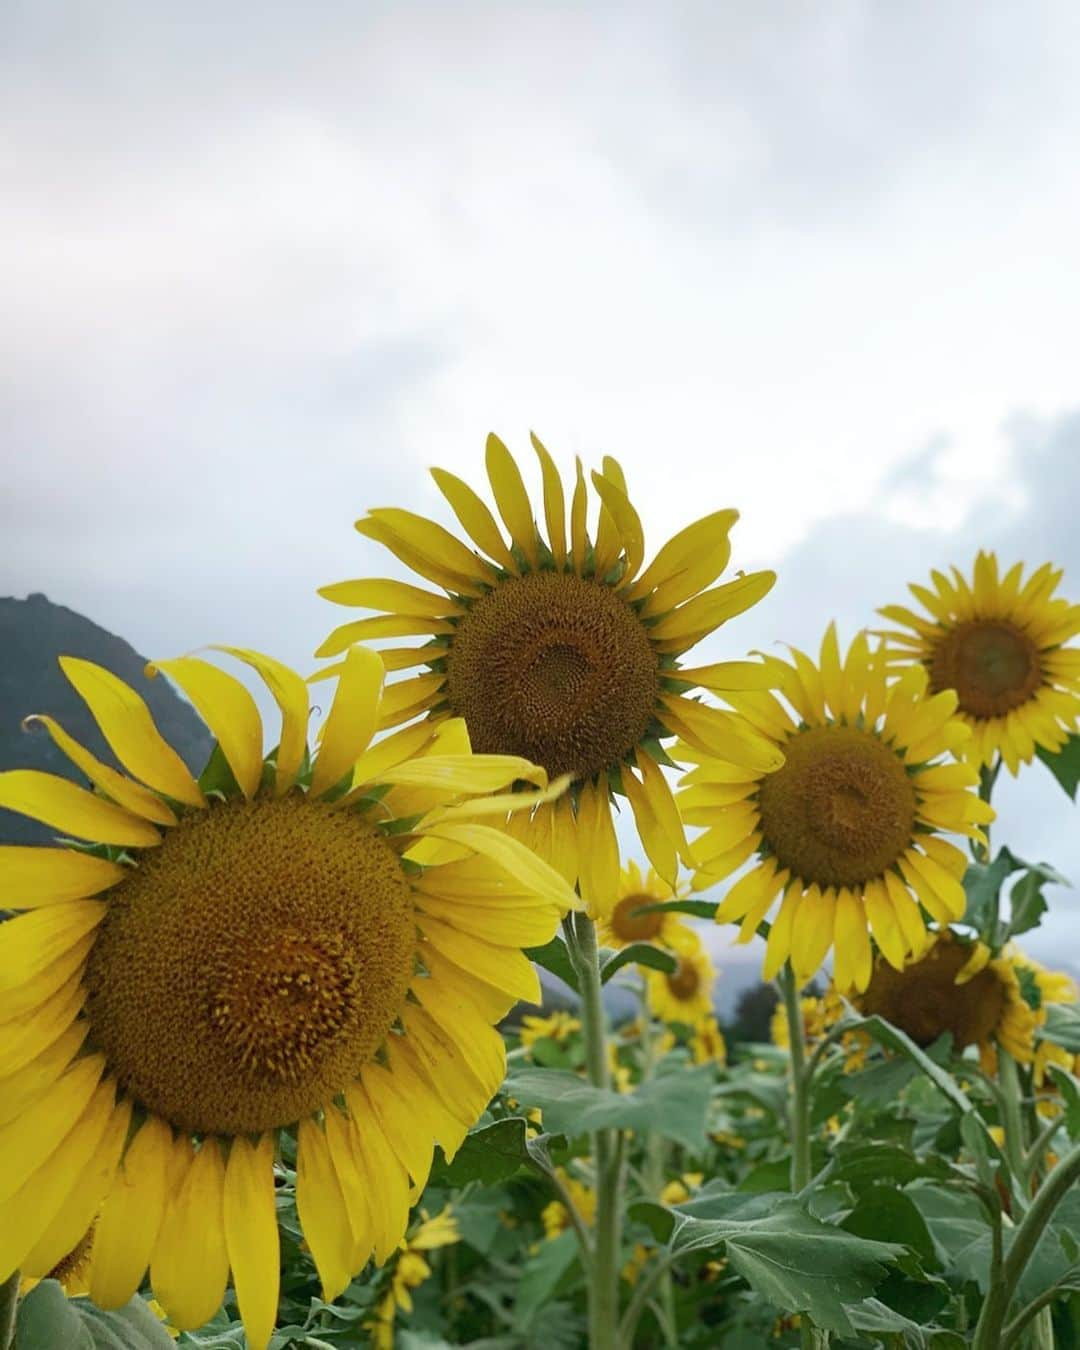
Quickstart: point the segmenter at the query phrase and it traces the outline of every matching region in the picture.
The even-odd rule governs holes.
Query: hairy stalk
[[[1037,1244],[1059,1204],[1080,1175],[1080,1147],[1076,1147],[1052,1170],[1016,1229],[1012,1244],[1002,1266],[1001,1279],[992,1284],[983,1305],[971,1350],[998,1350],[1003,1343],[1002,1329],[1018,1283]]]
[[[595,1169],[597,1202],[594,1229],[592,1267],[588,1280],[590,1350],[618,1350],[618,1261],[620,1246],[620,1210],[623,1149],[617,1130],[603,1129],[592,1133],[592,1150]],[[572,922],[573,944],[571,948],[579,980],[587,1072],[591,1085],[603,1089],[609,1088],[605,1013],[603,1004],[595,926],[584,913],[575,913]]]
[[[1025,1130],[1022,1115],[1022,1093],[1017,1064],[1010,1054],[1003,1046],[998,1046],[998,1074],[1001,1090],[1002,1125],[1004,1132],[1004,1151],[1022,1206],[1027,1207],[1026,1179],[1027,1175]]]
[[[811,1180],[810,1093],[813,1069],[807,1062],[805,1032],[797,983],[790,963],[786,963],[777,979],[787,1018],[790,1053],[790,1108],[789,1127],[791,1147],[791,1189],[796,1195],[804,1190]],[[828,1333],[815,1326],[804,1311],[800,1316],[800,1337],[802,1350],[817,1350],[829,1344]]]

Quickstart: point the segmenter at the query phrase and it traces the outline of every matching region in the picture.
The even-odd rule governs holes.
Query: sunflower
[[[823,996],[803,995],[800,1000],[803,1023],[804,1042],[813,1045],[820,1041],[827,1033],[844,1015],[843,1001],[832,989]],[[790,1049],[791,1041],[787,1013],[783,1002],[779,1002],[774,1009],[770,1022],[770,1039],[776,1047],[786,1050]]]
[[[694,935],[697,944],[695,948],[684,947],[678,952],[675,970],[668,972],[641,967],[646,983],[646,997],[650,1013],[661,1021],[682,1023],[692,1028],[713,1012],[712,987],[716,978],[716,972],[708,954]]]
[[[720,586],[711,586],[728,565],[735,510],[716,511],[676,534],[643,570],[644,534],[618,462],[608,457],[591,479],[600,503],[596,528],[589,532],[587,489],[579,460],[567,524],[564,485],[547,450],[532,437],[541,468],[546,539],[539,529],[518,466],[501,440],[490,435],[485,458],[491,488],[509,542],[484,501],[464,481],[437,467],[431,474],[471,542],[464,541],[429,519],[398,509],[377,509],[355,524],[360,534],[383,545],[438,591],[387,580],[354,580],[323,587],[319,594],[339,604],[383,612],[336,628],[316,655],[334,657],[359,640],[420,637],[424,643],[386,653],[391,670],[418,670],[387,690],[380,725],[388,727],[415,719],[463,716],[476,750],[524,756],[554,775],[572,774],[573,793],[518,824],[527,842],[579,887],[591,915],[611,910],[619,886],[619,860],[609,798],[613,789],[627,796],[646,852],[660,876],[674,886],[680,857],[693,865],[679,816],[660,764],[668,762],[660,741],[676,735],[702,752],[718,754],[759,775],[783,762],[776,748],[731,713],[687,697],[697,687],[714,691],[767,687],[767,667],[746,660],[681,669],[680,656],[768,593],[776,578],[770,570],[741,575]]]
[[[952,690],[930,695],[926,670],[915,664],[887,687],[884,648],[871,652],[865,633],[857,635],[842,663],[834,625],[828,626],[818,664],[793,648],[791,661],[772,659],[782,699],[765,690],[726,695],[726,701],[782,749],[787,761],[778,772],[761,776],[687,746],[683,752],[699,765],[684,777],[678,803],[687,822],[709,827],[693,843],[699,866],[693,885],[700,890],[731,874],[757,852],[760,860],[732,886],[716,911],[717,922],[742,921],[737,942],[749,941],[779,895],[784,898],[769,934],[763,974],[770,980],[789,957],[800,984],[808,982],[833,947],[835,982],[841,991],[866,988],[872,961],[868,924],[886,957],[898,970],[924,943],[925,926],[918,901],[943,925],[964,915],[965,899],[961,878],[966,866],[964,852],[937,836],[942,829],[983,839],[979,826],[993,819],[993,810],[969,790],[978,779],[974,767],[934,762],[969,736],[968,728],[953,717],[957,698]]]
[[[674,950],[696,950],[700,942],[692,930],[674,913],[658,911],[639,913],[643,908],[676,899],[676,891],[650,868],[644,877],[636,862],[629,860],[621,872],[617,898],[609,912],[600,916],[597,927],[598,940],[603,946],[619,949],[637,942],[653,943]]]
[[[908,588],[929,613],[927,617],[901,605],[888,605],[878,612],[904,629],[885,633],[895,658],[921,662],[928,672],[932,691],[956,690],[959,714],[974,732],[962,752],[977,764],[990,765],[999,756],[1013,775],[1041,748],[1053,753],[1061,749],[1080,717],[1080,649],[1063,646],[1080,632],[1080,607],[1054,594],[1064,573],[1047,562],[1023,579],[1023,563],[1016,563],[1001,577],[995,554],[979,551],[970,582],[953,566],[951,579],[935,569],[931,574],[933,589],[912,583]]]
[[[522,1019],[519,1036],[521,1046],[528,1048],[533,1046],[539,1039],[549,1039],[559,1044],[565,1044],[581,1030],[581,1021],[567,1010],[559,1009],[544,1017],[533,1015],[525,1015]]]
[[[867,989],[853,1000],[864,1015],[879,1015],[906,1033],[918,1046],[927,1047],[948,1031],[957,1050],[975,1045],[988,1072],[996,1066],[996,1046],[1003,1046],[1018,1062],[1029,1063],[1033,1059],[1036,1015],[1024,997],[1013,962],[1006,956],[995,958],[983,942],[964,940],[948,929],[933,934],[925,951],[899,971],[878,955]]]
[[[298,1213],[329,1301],[370,1258],[385,1262],[404,1233],[411,1196],[426,1182],[435,1140],[452,1155],[501,1082],[506,1057],[495,1024],[517,999],[539,999],[537,974],[519,948],[550,939],[573,896],[560,877],[502,831],[466,818],[506,806],[485,794],[520,779],[546,785],[546,773],[522,760],[471,755],[461,720],[428,724],[372,744],[384,675],[378,655],[356,648],[345,663],[314,760],[306,754],[307,694],[303,679],[267,656],[232,650],[262,676],[283,713],[280,745],[265,764],[260,716],[246,687],[209,662],[191,657],[159,663],[202,713],[219,746],[200,785],[154,726],[144,701],[110,672],[81,659],[60,661],[129,777],[98,761],[48,716],[35,718],[100,792],[31,769],[0,773],[0,804],[95,845],[0,848],[0,904],[25,911],[0,926],[0,1280],[20,1266],[31,1276],[51,1270],[98,1214],[89,1275],[90,1296],[104,1308],[120,1307],[140,1285],[148,1265],[155,1294],[180,1329],[196,1328],[214,1316],[231,1272],[250,1347],[265,1350],[276,1319],[280,1267],[274,1188],[274,1148],[283,1131],[296,1135]]]
[[[715,1016],[710,1013],[695,1025],[689,1042],[693,1063],[700,1064],[710,1062],[722,1066],[727,1063],[727,1048],[725,1039]]]

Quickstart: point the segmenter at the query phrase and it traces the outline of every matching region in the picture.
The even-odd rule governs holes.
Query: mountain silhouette
[[[194,774],[203,770],[214,740],[195,710],[181,698],[163,675],[151,680],[143,673],[147,662],[129,643],[67,607],[50,602],[44,594],[34,593],[23,599],[0,597],[0,769],[37,769],[61,775],[88,787],[88,781],[55,745],[43,727],[22,728],[23,719],[34,713],[46,713],[99,758],[115,768],[121,768],[85,704],[69,683],[58,664],[59,656],[68,655],[92,660],[120,677],[144,698],[163,737],[174,747]],[[21,815],[0,808],[0,844],[50,843],[56,831]]]

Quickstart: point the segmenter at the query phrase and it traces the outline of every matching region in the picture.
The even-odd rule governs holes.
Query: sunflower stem
[[[1001,1088],[1002,1126],[1004,1133],[1004,1152],[1021,1204],[1027,1207],[1027,1188],[1026,1142],[1022,1114],[1022,1096],[1017,1064],[1010,1054],[1002,1045],[997,1049],[998,1059],[998,1075]]]
[[[590,1350],[618,1350],[618,1259],[620,1247],[620,1199],[623,1151],[616,1130],[605,1129],[593,1132],[591,1141],[595,1169],[597,1202],[594,1227],[593,1258],[588,1284]],[[588,1079],[593,1087],[607,1090],[610,1085],[605,1019],[595,926],[584,913],[573,915],[573,951],[579,982]]]
[[[7,1280],[0,1284],[0,1350],[12,1350],[14,1343],[17,1310],[20,1285],[20,1273],[17,1269]]]
[[[777,982],[787,1016],[790,1057],[790,1085],[789,1128],[791,1147],[791,1191],[797,1195],[805,1189],[811,1180],[811,1150],[810,1127],[811,1087],[813,1067],[807,1063],[805,1031],[798,985],[789,961],[777,976]],[[818,1350],[829,1345],[828,1332],[815,1326],[807,1313],[800,1313],[800,1341],[802,1350]]]
[[[1080,1175],[1080,1147],[1076,1147],[1051,1171],[1015,1230],[1012,1243],[1002,1265],[1001,1278],[992,1282],[981,1311],[971,1350],[999,1350],[1003,1343],[1002,1329],[1017,1286],[1038,1243],[1058,1206]]]

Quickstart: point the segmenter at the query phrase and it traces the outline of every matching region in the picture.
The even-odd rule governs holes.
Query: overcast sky
[[[311,652],[340,614],[312,595],[316,585],[351,575],[397,573],[350,525],[370,505],[441,511],[425,467],[439,462],[477,480],[488,429],[525,453],[532,426],[562,462],[620,456],[654,547],[687,520],[722,505],[740,508],[734,564],[777,567],[782,579],[772,597],[707,648],[712,657],[785,638],[813,645],[831,616],[850,634],[934,564],[968,561],[980,544],[1037,562],[1053,556],[1080,595],[1080,547],[1075,526],[1080,475],[1080,187],[1078,183],[1080,6],[1063,3],[579,4],[146,3],[9,0],[0,17],[0,443],[10,467],[0,508],[5,593],[42,590],[160,657],[219,640],[261,647],[309,670]],[[1002,793],[1009,842],[1080,873],[1075,815],[1038,766]],[[1038,950],[1080,961],[1079,897],[1067,895]]]

